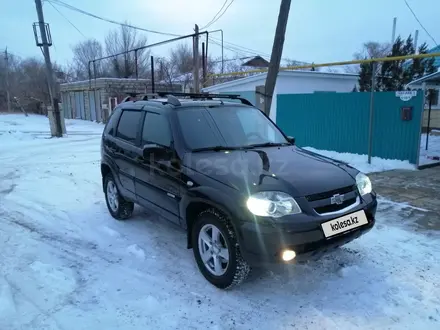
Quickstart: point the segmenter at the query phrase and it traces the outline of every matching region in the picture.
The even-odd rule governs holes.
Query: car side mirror
[[[169,154],[168,150],[164,147],[156,144],[148,144],[143,147],[143,158],[147,160],[153,157],[156,159],[165,159],[169,158]]]
[[[295,145],[295,137],[289,136],[287,138],[289,142],[293,145]]]

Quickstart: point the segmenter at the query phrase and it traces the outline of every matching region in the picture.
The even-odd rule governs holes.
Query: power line
[[[270,56],[268,53],[260,52],[257,50],[252,49],[239,45],[235,44],[230,42],[224,41],[224,43],[229,45],[237,49],[242,49],[243,51],[244,52],[259,55],[263,57],[267,57],[270,58]],[[219,41],[217,38],[211,37],[212,38],[218,41]]]
[[[207,28],[216,22],[225,14],[228,9],[232,4],[235,0],[231,0],[231,1],[221,14],[217,18],[213,17],[215,18],[206,26],[203,28]],[[223,5],[222,9],[224,7]],[[226,5],[226,2],[225,3]],[[217,14],[216,15],[217,17]]]
[[[179,37],[180,35],[168,33],[152,30],[146,29],[136,26],[129,24],[116,21],[96,15],[78,8],[70,5],[62,1],[58,0],[46,0],[47,2],[55,4],[61,6],[88,16],[104,21],[110,23],[139,30],[151,33],[162,35]]]
[[[414,17],[422,28],[433,41],[436,46],[438,46],[437,42],[436,41],[433,37],[424,26],[419,19],[407,1],[408,0],[404,0],[404,1],[406,5],[413,15]]]
[[[211,20],[212,21],[210,21],[203,27],[200,29],[202,30],[210,26],[212,23],[220,13],[223,9],[227,3],[228,1],[229,0],[225,0],[225,1],[220,9]]]
[[[223,45],[223,48],[233,52],[238,55],[244,56],[249,54],[249,53],[255,56],[255,54],[250,52],[246,52],[237,48],[231,47],[232,46],[227,46]],[[214,44],[220,46],[218,47],[222,47],[222,45],[218,42],[214,40],[210,37],[209,36],[209,40]]]
[[[80,29],[76,27],[75,24],[74,24],[63,14],[61,13],[51,1],[48,1],[51,6],[66,20],[67,20],[68,23],[70,23],[70,25],[76,29],[84,38],[88,38],[79,30]]]

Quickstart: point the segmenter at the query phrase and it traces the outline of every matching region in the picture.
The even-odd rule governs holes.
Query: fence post
[[[369,126],[369,130],[368,151],[368,163],[371,164],[372,151],[373,133],[374,108],[374,96],[375,84],[375,80],[376,62],[372,62],[372,79],[371,83],[370,102],[370,107]]]
[[[429,137],[431,114],[432,103],[433,95],[433,91],[432,89],[428,89],[428,117],[427,124],[426,139],[426,143],[425,150],[428,150],[429,142]]]

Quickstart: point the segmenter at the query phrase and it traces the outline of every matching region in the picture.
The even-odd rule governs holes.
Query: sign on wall
[[[403,101],[409,101],[411,98],[416,96],[417,95],[417,91],[396,91],[395,93],[396,97],[398,97]]]

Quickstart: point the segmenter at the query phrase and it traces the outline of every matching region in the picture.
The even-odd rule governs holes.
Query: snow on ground
[[[368,164],[368,155],[363,155],[348,153],[342,153],[334,151],[320,150],[316,149],[312,147],[305,147],[304,149],[320,154],[324,156],[345,162],[363,172],[366,173],[378,172],[383,171],[395,169],[403,169],[414,170],[415,166],[408,161],[396,160],[384,159],[377,157],[371,157],[371,164]]]
[[[437,163],[439,162],[439,159],[431,159],[427,157],[440,157],[440,136],[438,135],[430,135],[428,141],[428,150],[426,150],[426,138],[427,138],[426,134],[422,134],[420,149],[420,165],[424,165],[428,164]]]
[[[221,291],[208,284],[200,274],[193,259],[192,251],[185,248],[185,232],[137,207],[133,219],[121,223],[112,219],[105,206],[99,167],[102,125],[74,120],[67,121],[68,128],[77,132],[61,139],[47,139],[48,125],[46,117],[1,115],[0,123],[0,329],[88,329],[366,329],[438,329],[440,321],[440,286],[437,278],[440,273],[440,237],[412,231],[405,223],[401,209],[407,207],[382,200],[377,215],[377,224],[371,232],[320,260],[303,265],[256,270],[248,281],[232,291]]]

